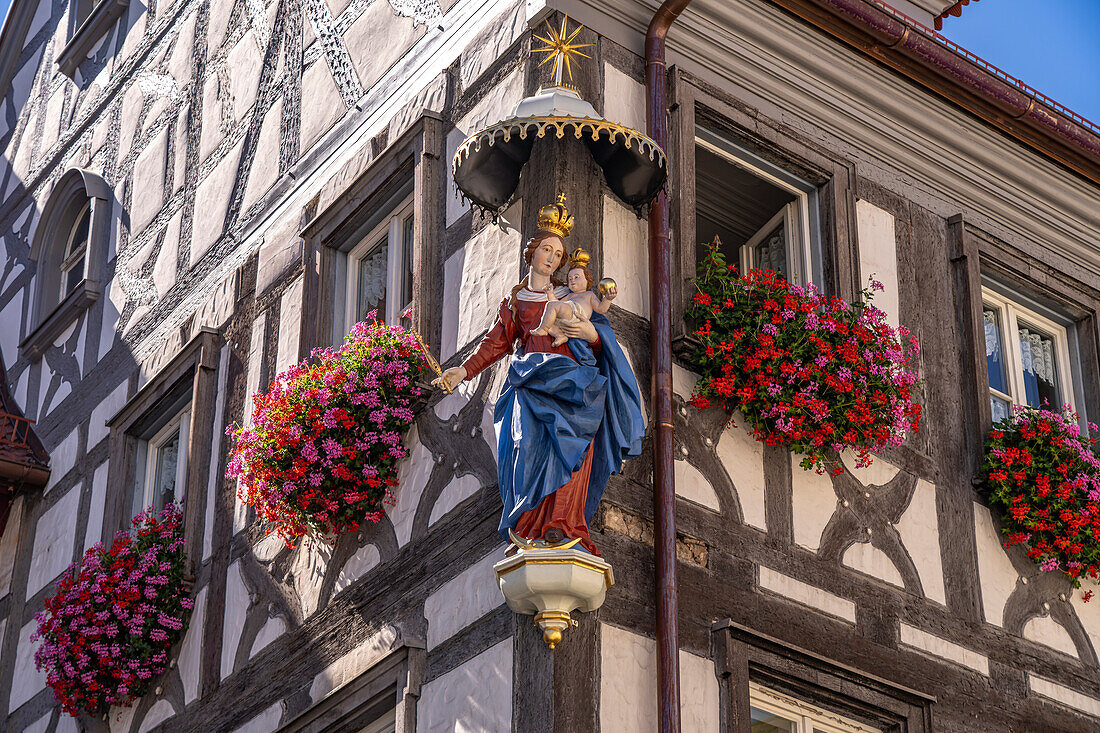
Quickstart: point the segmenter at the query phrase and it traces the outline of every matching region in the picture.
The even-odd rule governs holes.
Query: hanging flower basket
[[[401,327],[364,322],[356,324],[340,348],[314,350],[311,361],[295,364],[276,377],[268,393],[254,395],[253,426],[226,429],[238,438],[227,469],[227,477],[239,479],[239,495],[264,519],[275,523],[280,536],[291,546],[307,532],[326,535],[357,531],[361,523],[380,521],[385,503],[394,503],[390,488],[397,485],[398,463],[407,456],[402,440],[414,418],[414,403],[423,391],[417,384],[426,366],[414,333]]]
[[[56,594],[46,599],[44,610],[35,615],[38,627],[31,640],[42,642],[33,656],[38,670],[47,672],[47,682],[64,710],[75,717],[83,712],[96,717],[114,705],[127,706],[148,692],[151,682],[169,667],[169,649],[184,635],[193,603],[184,577],[186,561],[180,507],[171,505],[158,515],[148,511],[133,518],[131,532],[119,532],[108,550],[98,543],[90,548],[56,585]]]
[[[799,465],[822,473],[829,469],[825,452],[854,449],[860,466],[870,465],[872,452],[899,445],[919,427],[921,407],[913,401],[913,388],[917,380],[918,343],[903,326],[896,331],[886,323],[884,314],[871,305],[872,290],[883,289],[876,281],[853,304],[825,296],[813,287],[794,286],[777,273],[752,270],[740,276],[735,266],[727,266],[717,244],[710,244],[698,268],[697,292],[685,315],[698,325],[694,333],[698,343],[689,360],[701,376],[691,401],[698,410],[716,404],[730,411],[740,411],[757,439],[805,455]]]
[[[1029,556],[1046,572],[1060,571],[1072,580],[1074,587],[1079,587],[1082,577],[1100,581],[1100,461],[1093,451],[1094,439],[1083,436],[1076,414],[1070,411],[1058,412],[1030,407],[1015,407],[1012,415],[994,426],[986,443],[981,484],[990,506],[999,513],[1006,547],[1024,545]],[[1090,590],[1083,594],[1086,602],[1094,593]],[[1097,426],[1090,425],[1094,434]]]

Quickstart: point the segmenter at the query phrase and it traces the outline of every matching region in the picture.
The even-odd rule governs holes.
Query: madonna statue
[[[538,215],[538,229],[523,251],[530,272],[501,304],[494,324],[464,365],[446,370],[436,382],[452,389],[465,379],[471,379],[499,359],[510,354],[506,385],[497,403],[494,416],[498,443],[498,478],[503,505],[500,532],[508,540],[510,531],[522,539],[556,545],[575,540],[590,553],[601,554],[590,539],[588,527],[611,474],[619,471],[625,459],[639,454],[644,430],[638,384],[606,317],[598,310],[578,308],[572,320],[559,319],[555,327],[568,340],[555,346],[555,335],[537,335],[548,303],[575,295],[554,276],[565,260],[565,241],[574,224],[560,194],[558,203],[543,206]],[[579,270],[588,259],[579,249],[584,258],[571,264]]]

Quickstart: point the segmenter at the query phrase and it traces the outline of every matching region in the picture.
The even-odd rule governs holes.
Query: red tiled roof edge
[[[942,30],[944,20],[947,16],[960,17],[964,6],[968,5],[971,1],[978,2],[978,0],[959,0],[955,4],[949,7],[935,18],[935,30]]]

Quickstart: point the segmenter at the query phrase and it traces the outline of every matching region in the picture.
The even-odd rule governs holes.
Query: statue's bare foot
[[[550,528],[544,535],[544,539],[548,544],[553,545],[562,544],[565,540],[565,534],[562,530],[555,528]]]
[[[549,329],[540,327],[531,331],[531,335],[536,335],[543,336],[548,335]]]
[[[567,342],[568,338],[563,334],[559,334],[552,343],[552,347],[557,347]]]

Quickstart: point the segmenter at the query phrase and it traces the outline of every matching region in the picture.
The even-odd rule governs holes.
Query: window
[[[446,251],[442,245],[444,212],[435,198],[446,174],[443,152],[443,120],[439,115],[426,111],[395,137],[391,130],[386,147],[372,156],[357,156],[354,160],[355,170],[341,171],[306,210],[307,222],[301,231],[304,262],[302,323],[299,359],[308,355],[313,348],[340,343],[353,324],[375,309],[379,321],[413,326],[428,343],[438,343],[443,311],[441,279]],[[406,322],[402,316],[412,305],[412,318]]]
[[[404,200],[391,215],[387,216],[348,253],[348,268],[346,328],[357,322],[365,320],[372,311],[377,313],[376,318],[392,325],[401,319],[401,315],[412,302],[413,292],[413,245],[414,217],[411,197]]]
[[[727,263],[740,265],[741,269],[765,269],[782,273],[791,282],[802,284],[823,281],[817,243],[817,191],[814,185],[779,167],[730,138],[700,126],[696,128],[695,151],[695,228],[697,242],[711,242],[719,238]]]
[[[312,706],[290,720],[277,730],[281,733],[324,733],[328,731],[346,731],[350,733],[413,733],[416,729],[416,706],[426,659],[423,640],[402,637],[394,645],[392,652],[345,683],[323,695]]]
[[[62,300],[79,285],[80,281],[84,278],[85,264],[90,224],[91,207],[90,202],[85,204],[77,216],[77,220],[69,234],[64,253],[64,258],[61,264],[61,291],[57,300]]]
[[[58,67],[62,74],[73,78],[78,67],[99,44],[115,23],[126,12],[130,0],[69,0],[68,41],[57,57]],[[135,9],[144,12],[145,6],[137,3]],[[127,26],[123,22],[121,32],[126,32]],[[130,19],[131,26],[135,18],[133,14]]]
[[[782,694],[750,681],[749,685],[750,699],[750,733],[880,733],[880,729],[868,727],[857,722]]]
[[[1071,332],[1067,326],[1040,312],[1020,299],[1011,298],[1002,291],[988,284],[982,287],[983,326],[992,418],[994,423],[1009,416],[1014,404],[1057,409],[1075,404],[1073,382],[1073,364],[1071,360]]]
[[[183,505],[185,542],[192,565],[201,552],[206,493],[214,435],[218,365],[220,358],[221,338],[215,330],[203,328],[129,400],[125,407],[106,422],[110,430],[107,498],[104,513],[103,536],[110,537],[118,530],[128,527],[131,517],[150,507],[157,511],[172,501]]]
[[[94,4],[93,0],[71,0],[70,5],[69,31],[68,38],[72,39],[91,14]]]
[[[78,169],[70,169],[59,179],[42,210],[41,220],[32,240],[29,258],[36,263],[37,287],[27,325],[27,336],[20,345],[27,359],[34,360],[89,306],[103,293],[98,279],[106,260],[105,253],[108,236],[111,193],[104,180],[95,173]]]
[[[155,512],[163,509],[167,504],[183,499],[183,489],[186,478],[187,456],[187,440],[190,428],[190,410],[185,408],[147,439],[139,441],[135,462],[135,482],[133,494],[132,511],[134,515],[151,506]]]

